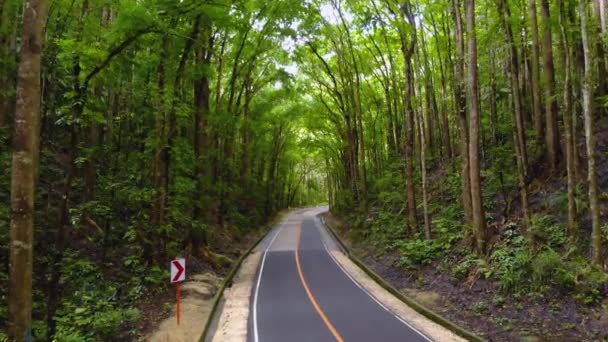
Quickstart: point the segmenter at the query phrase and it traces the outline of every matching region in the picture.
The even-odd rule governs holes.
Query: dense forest
[[[167,261],[180,254],[211,264],[220,239],[238,240],[285,208],[328,203],[332,211],[350,223],[350,235],[383,251],[400,253],[400,267],[411,271],[430,263],[463,283],[483,278],[496,283],[501,291],[512,294],[533,293],[575,298],[584,307],[598,306],[608,295],[607,255],[608,125],[608,1],[602,0],[258,0],[0,0],[0,333],[0,340],[22,340],[31,334],[37,340],[77,341],[138,338],[130,322],[140,319],[137,302],[167,286]]]

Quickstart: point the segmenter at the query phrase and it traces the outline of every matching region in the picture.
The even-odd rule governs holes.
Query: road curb
[[[205,327],[199,340],[199,342],[204,342],[206,339],[210,329],[213,319],[217,313],[217,309],[222,298],[225,290],[231,284],[233,279],[243,262],[268,234],[268,233],[274,226],[286,213],[281,213],[276,218],[266,225],[264,232],[248,249],[245,253],[244,252],[232,267],[222,282],[218,290],[213,299],[211,311],[205,323]]]
[[[331,234],[351,261],[352,261],[383,288],[413,309],[427,318],[449,330],[461,337],[471,341],[484,341],[482,338],[467,330],[457,325],[431,310],[405,295],[395,288],[370,268],[354,254],[349,249],[340,238],[334,228],[328,223],[326,221],[322,213],[320,216],[321,221]]]

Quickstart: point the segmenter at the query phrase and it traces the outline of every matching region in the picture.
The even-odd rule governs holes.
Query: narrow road
[[[430,339],[415,329],[404,320],[392,313],[361,286],[339,265],[330,252],[338,247],[315,215],[325,210],[322,208],[311,210],[301,210],[291,214],[269,234],[259,248],[263,254],[254,283],[250,311],[247,336],[250,342],[346,341],[350,342],[391,341],[430,341]]]

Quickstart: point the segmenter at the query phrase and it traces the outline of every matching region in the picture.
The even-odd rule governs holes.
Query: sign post
[[[180,308],[181,292],[180,294],[181,286],[181,282],[185,280],[185,273],[186,263],[184,258],[177,258],[171,262],[171,279],[170,277],[171,283],[176,283],[176,312],[177,324],[180,325]]]

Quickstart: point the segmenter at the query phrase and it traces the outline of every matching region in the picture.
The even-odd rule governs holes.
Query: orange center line
[[[316,311],[323,321],[334,337],[338,342],[345,342],[341,336],[320,307],[312,293],[307,283],[302,270],[299,257],[299,247],[302,229],[302,225],[301,223],[300,228],[296,242],[295,251],[294,250],[295,256],[296,264],[299,276],[302,284],[308,296],[308,297]]]

